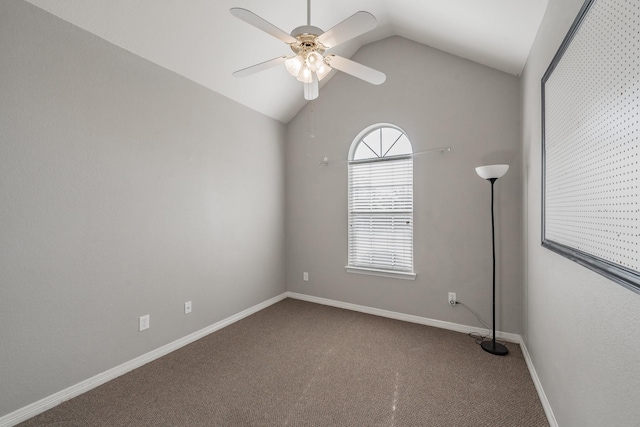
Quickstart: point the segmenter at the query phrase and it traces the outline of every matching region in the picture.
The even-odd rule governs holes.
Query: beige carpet
[[[359,427],[386,426],[508,426],[527,427],[548,426],[545,416],[519,346],[508,343],[510,354],[504,358],[485,353],[468,335],[290,299],[286,299],[262,311],[24,422],[20,426],[347,426]]]

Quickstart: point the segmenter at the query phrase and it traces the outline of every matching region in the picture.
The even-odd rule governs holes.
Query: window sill
[[[367,268],[350,266],[345,266],[345,269],[350,273],[370,275],[408,280],[415,280],[417,274],[413,273],[399,272],[397,271],[383,270]]]

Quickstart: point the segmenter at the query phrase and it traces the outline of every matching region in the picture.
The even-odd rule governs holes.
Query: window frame
[[[378,123],[368,127],[361,131],[353,141],[350,146],[348,157],[348,175],[347,192],[348,200],[347,204],[348,226],[347,234],[348,246],[348,260],[345,268],[347,272],[352,273],[410,280],[415,280],[416,276],[415,270],[414,249],[414,222],[413,209],[414,203],[413,188],[414,184],[413,161],[414,150],[410,140],[406,132],[398,126],[387,123]],[[410,217],[410,261],[411,271],[380,268],[352,264],[352,234],[351,230],[352,224],[352,165],[356,164],[360,164],[401,161],[407,159],[411,159],[411,176],[410,181],[411,197],[410,202],[411,208],[409,213]],[[382,156],[365,159],[353,160],[358,148],[371,133],[385,128],[389,128],[398,131],[401,135],[398,140],[404,136],[409,146],[410,152],[398,155],[385,156],[391,149],[390,147],[384,154],[381,149]],[[406,211],[398,214],[399,215],[407,215]]]
[[[561,141],[569,148],[579,147],[585,138],[566,143],[556,135],[579,135],[590,123],[577,115],[575,123],[552,126],[553,111],[564,108],[578,109],[580,96],[590,95],[599,100],[588,107],[605,117],[610,108],[607,99],[623,100],[619,86],[620,82],[597,86],[597,94],[592,88],[582,84],[580,93],[569,92],[554,96],[553,87],[568,82],[581,82],[607,75],[604,68],[591,70],[586,74],[577,66],[570,80],[560,72],[564,61],[569,61],[572,54],[584,62],[590,59],[580,47],[581,37],[591,36],[594,28],[611,18],[616,18],[597,13],[596,0],[586,0],[541,80],[541,133],[542,137],[541,180],[541,246],[546,248],[599,274],[635,292],[640,294],[640,271],[622,261],[625,255],[632,254],[634,250],[622,250],[613,257],[607,257],[608,248],[617,245],[616,236],[621,229],[616,204],[615,197],[621,197],[619,192],[607,197],[599,196],[589,203],[599,204],[588,215],[605,217],[594,220],[590,218],[582,220],[597,222],[590,228],[598,230],[596,238],[590,237],[593,249],[579,241],[571,241],[575,232],[571,220],[578,216],[585,217],[585,208],[570,204],[565,208],[568,225],[562,223],[560,231],[571,238],[558,239],[559,231],[552,232],[553,218],[550,214],[554,187],[558,187],[560,180],[551,171],[560,168],[565,176],[572,177],[581,170],[574,165],[564,165],[553,158],[551,147]],[[622,152],[624,145],[620,143],[625,133],[616,131],[615,141],[617,149],[612,154],[590,161],[602,170],[598,185],[600,194],[616,187],[602,177],[630,173],[626,169],[612,163],[610,159]],[[623,127],[627,119],[624,114],[615,114],[599,127]],[[633,52],[619,48],[611,59],[612,63],[625,55],[634,57]],[[611,141],[599,136],[598,143],[602,146]],[[616,104],[616,110],[625,111],[625,104]],[[635,194],[630,204],[638,204],[638,198]],[[573,184],[578,192],[587,188]],[[637,178],[635,174],[631,176],[637,189]],[[629,217],[633,217],[633,207],[631,209]],[[559,98],[566,104],[559,105]],[[605,88],[600,94],[600,87]]]

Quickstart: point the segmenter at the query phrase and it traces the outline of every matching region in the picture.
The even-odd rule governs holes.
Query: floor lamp
[[[492,235],[493,261],[493,335],[491,341],[482,341],[481,346],[485,351],[495,355],[499,355],[503,356],[509,353],[505,345],[496,342],[495,319],[496,272],[495,237],[494,214],[494,184],[496,180],[504,175],[509,168],[509,165],[499,164],[497,165],[490,165],[478,167],[476,169],[477,174],[482,178],[488,180],[491,184],[491,213]]]

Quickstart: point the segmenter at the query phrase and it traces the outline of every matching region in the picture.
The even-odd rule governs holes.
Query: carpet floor
[[[280,302],[26,421],[19,426],[328,426],[370,427],[431,426],[489,427],[499,426],[530,427],[549,426],[519,346],[508,342],[509,355],[501,357],[486,353],[466,334],[290,299]]]

